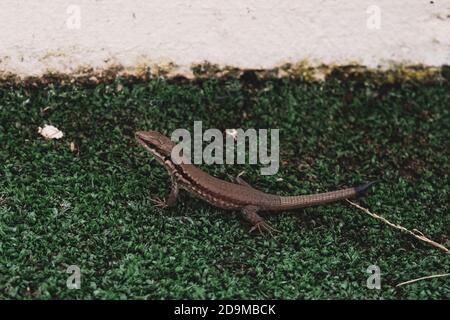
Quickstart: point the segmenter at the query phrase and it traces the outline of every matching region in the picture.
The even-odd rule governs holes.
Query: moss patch
[[[169,175],[132,139],[136,130],[158,130],[167,134],[177,128],[192,128],[194,120],[202,120],[204,128],[280,128],[282,166],[277,176],[262,177],[255,166],[202,166],[205,170],[224,179],[245,169],[245,179],[257,187],[276,194],[303,194],[329,190],[381,178],[382,182],[358,202],[392,221],[420,231],[449,247],[450,87],[448,82],[379,84],[369,81],[329,81],[314,83],[293,79],[258,79],[249,74],[246,79],[213,79],[184,82],[158,79],[138,82],[120,78],[109,83],[87,84],[74,83],[12,86],[3,85],[0,90],[0,297],[27,299],[44,298],[301,298],[408,299],[449,298],[450,278],[435,279],[397,288],[396,283],[426,275],[448,272],[449,257],[434,249],[373,220],[344,202],[319,207],[265,216],[281,233],[272,239],[247,234],[248,226],[237,214],[216,209],[185,194],[175,208],[163,212],[154,208],[148,197],[168,195]],[[81,290],[67,290],[65,269],[70,265],[79,265],[82,273]],[[50,123],[65,132],[62,140],[45,141],[37,133],[37,127]],[[367,268],[374,264],[381,268],[381,290],[366,289]],[[69,149],[70,142],[76,144],[76,152]]]

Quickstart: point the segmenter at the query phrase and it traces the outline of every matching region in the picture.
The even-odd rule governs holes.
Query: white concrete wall
[[[0,72],[23,76],[38,76],[48,72],[74,73],[82,67],[107,68],[112,65],[121,65],[132,73],[146,65],[174,63],[177,70],[188,72],[192,64],[207,61],[214,64],[244,68],[271,68],[287,62],[293,63],[304,60],[310,65],[358,63],[370,67],[388,67],[394,64],[423,64],[427,66],[439,66],[450,63],[450,0],[423,1],[419,0],[314,0],[226,0],[96,0],[0,0]]]

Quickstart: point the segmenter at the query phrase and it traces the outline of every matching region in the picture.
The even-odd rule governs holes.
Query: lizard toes
[[[165,200],[160,199],[159,197],[154,197],[156,198],[151,198],[150,200],[155,203],[155,207],[162,208],[160,209],[166,208],[169,206],[167,205]]]

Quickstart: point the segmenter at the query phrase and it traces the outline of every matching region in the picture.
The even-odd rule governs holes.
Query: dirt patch
[[[420,65],[395,65],[388,69],[379,68],[375,69],[359,65],[350,65],[338,66],[328,65],[314,66],[310,65],[305,61],[294,64],[284,64],[271,69],[246,69],[230,66],[222,66],[207,62],[192,65],[189,70],[185,70],[172,63],[151,65],[139,64],[130,69],[117,64],[102,68],[96,69],[88,67],[81,67],[72,73],[48,72],[41,76],[34,76],[24,77],[8,72],[0,72],[0,84],[7,85],[43,85],[51,83],[69,83],[96,84],[100,82],[110,82],[119,77],[146,81],[152,78],[161,77],[168,79],[191,80],[214,78],[223,79],[238,78],[246,81],[257,82],[269,78],[295,78],[310,82],[319,82],[334,79],[357,81],[365,81],[370,80],[376,83],[397,83],[411,80],[424,82],[435,81],[448,81],[450,77],[450,66],[446,65],[439,67],[431,67]]]

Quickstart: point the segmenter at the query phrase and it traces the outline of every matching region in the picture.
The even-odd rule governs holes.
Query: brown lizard
[[[155,131],[141,131],[136,133],[136,140],[155,157],[168,171],[171,177],[172,184],[170,194],[167,200],[153,199],[160,208],[174,206],[181,188],[219,208],[233,210],[240,210],[247,221],[252,224],[251,232],[255,230],[271,232],[276,230],[267,223],[263,218],[257,214],[261,211],[279,211],[324,204],[358,196],[368,189],[375,182],[371,182],[356,188],[350,188],[329,192],[316,194],[293,196],[280,196],[266,193],[256,189],[249,185],[241,177],[236,177],[234,183],[219,179],[210,175],[191,164],[184,163],[178,164],[172,161],[171,153],[175,143],[165,136]]]

